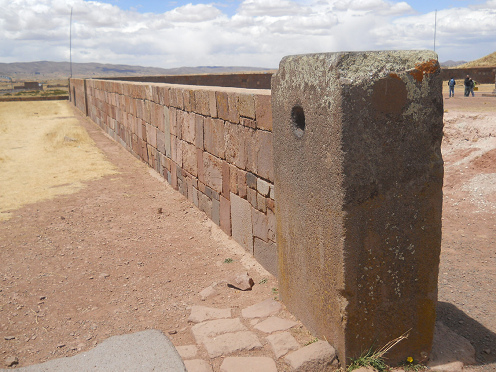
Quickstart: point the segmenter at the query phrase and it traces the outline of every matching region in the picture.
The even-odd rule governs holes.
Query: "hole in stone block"
[[[294,130],[295,135],[299,138],[303,136],[305,128],[305,117],[303,108],[300,106],[295,106],[292,108],[291,115],[292,123]]]

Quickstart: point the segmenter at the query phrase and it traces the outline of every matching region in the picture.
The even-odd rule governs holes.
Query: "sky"
[[[192,1],[144,0],[140,1],[122,0],[0,0],[0,62],[69,61],[72,44],[72,62],[89,62],[136,65],[168,68],[190,66],[242,66],[276,68],[284,56],[296,54],[345,51],[420,49],[435,49],[441,61],[454,60],[472,61],[496,51],[496,0],[309,0],[236,0]],[[70,18],[72,7],[72,29]]]

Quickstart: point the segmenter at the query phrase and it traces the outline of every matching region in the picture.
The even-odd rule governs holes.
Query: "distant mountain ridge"
[[[459,61],[447,60],[449,61],[442,62],[440,63],[441,67],[456,67],[464,64],[468,62],[466,61]]]
[[[219,73],[258,71],[270,70],[266,68],[230,66],[213,66],[183,67],[166,69],[162,68],[137,66],[93,63],[72,63],[72,77],[102,77],[125,76],[177,75],[184,74]],[[36,62],[0,63],[0,75],[8,76],[15,80],[24,80],[28,79],[39,80],[60,79],[69,78],[71,73],[70,62],[64,62],[38,61]]]
[[[464,64],[460,66],[458,66],[462,68],[481,67],[496,67],[496,52],[494,52],[481,58]]]

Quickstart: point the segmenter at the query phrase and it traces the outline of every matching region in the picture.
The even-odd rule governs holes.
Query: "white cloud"
[[[383,0],[245,0],[240,3],[237,14],[231,17],[224,14],[219,4],[188,4],[160,14],[125,11],[114,5],[82,0],[0,0],[0,62],[43,60],[69,60],[69,13],[73,6],[73,61],[81,62],[121,63],[165,67],[208,65],[235,65],[276,67],[283,56],[293,54],[350,50],[406,49],[433,49],[434,14],[416,14],[408,3]],[[495,51],[494,36],[496,32],[496,0],[489,0],[484,4],[472,7],[438,10],[437,49],[441,60],[454,59],[475,59]]]

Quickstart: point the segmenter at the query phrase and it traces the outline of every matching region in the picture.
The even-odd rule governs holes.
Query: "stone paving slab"
[[[191,329],[197,343],[202,343],[207,338],[214,337],[221,334],[234,332],[248,330],[241,322],[239,318],[235,318],[233,319],[227,319],[213,320],[200,323],[194,325]]]
[[[223,334],[210,339],[204,339],[203,343],[210,357],[213,358],[223,355],[227,355],[244,350],[251,350],[263,347],[257,336],[253,332],[247,331],[241,331],[239,332]]]
[[[297,325],[297,322],[277,317],[269,317],[269,318],[259,323],[255,327],[255,329],[259,330],[266,333],[272,333],[278,331],[284,331]]]
[[[279,302],[272,299],[268,299],[264,301],[248,307],[242,310],[242,318],[259,318],[266,317],[277,314],[281,310],[282,306]]]
[[[336,360],[336,351],[328,342],[322,341],[318,341],[314,343],[304,347],[287,355],[285,359],[295,371],[301,372],[308,371],[331,371],[336,368],[331,363]]]
[[[270,335],[266,337],[273,350],[276,358],[280,358],[282,356],[286,354],[290,351],[296,350],[300,348],[300,346],[294,337],[288,332],[283,332]]]
[[[220,368],[220,372],[277,372],[276,364],[273,359],[266,357],[227,357],[223,362]]]
[[[204,360],[200,359],[194,359],[192,360],[188,360],[184,361],[185,367],[186,365],[187,372],[213,372],[213,370],[209,363]]]
[[[222,319],[231,317],[232,310],[230,308],[226,309],[221,309],[213,308],[202,306],[192,306],[191,313],[188,319],[188,321],[195,323],[199,323],[208,320]]]

